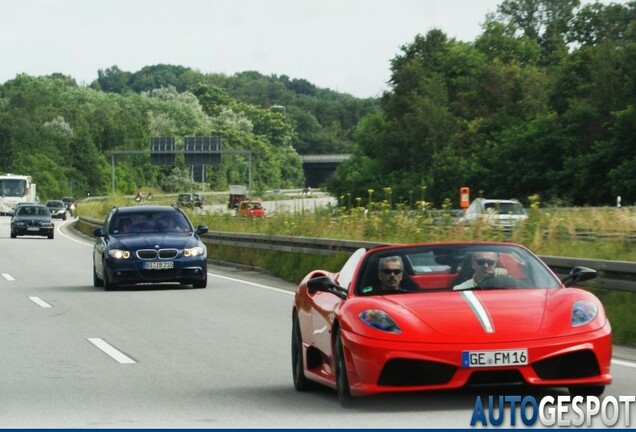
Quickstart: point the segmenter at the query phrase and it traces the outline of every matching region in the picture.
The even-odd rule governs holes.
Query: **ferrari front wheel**
[[[292,360],[292,367],[293,381],[295,389],[300,392],[310,390],[312,383],[305,377],[304,370],[304,365],[302,343],[302,338],[298,318],[295,314],[293,317],[292,330],[291,350]]]
[[[335,369],[336,375],[336,386],[338,398],[342,406],[346,408],[351,406],[353,402],[352,396],[350,390],[349,382],[347,372],[343,346],[339,327],[334,337],[335,351],[335,361],[336,365]]]

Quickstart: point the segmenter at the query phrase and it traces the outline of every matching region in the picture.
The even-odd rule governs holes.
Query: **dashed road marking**
[[[43,308],[52,308],[52,306],[38,297],[34,296],[30,296],[29,299],[38,305]]]
[[[89,343],[90,342],[106,354],[121,364],[133,364],[137,362],[135,361],[118,350],[100,338],[88,338]]]

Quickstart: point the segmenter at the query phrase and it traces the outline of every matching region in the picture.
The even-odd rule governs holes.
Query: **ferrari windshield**
[[[369,252],[361,264],[356,285],[356,293],[360,295],[388,294],[401,292],[446,291],[465,289],[487,289],[532,288],[543,289],[560,287],[561,283],[540,259],[523,247],[509,244],[483,243],[415,245],[381,248]]]

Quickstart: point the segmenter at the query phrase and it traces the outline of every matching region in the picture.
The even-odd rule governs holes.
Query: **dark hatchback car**
[[[201,208],[203,204],[203,194],[199,193],[183,193],[178,195],[177,204],[184,207],[197,207]]]
[[[171,282],[201,288],[207,287],[207,250],[199,236],[207,232],[208,228],[204,225],[199,225],[195,230],[183,211],[175,206],[136,206],[112,209],[107,216],[103,226],[94,230],[96,239],[93,250],[93,264],[94,286],[112,290],[122,285]]]
[[[46,202],[47,209],[48,207],[51,214],[51,217],[66,220],[67,216],[67,208],[64,202],[60,200],[50,200]]]
[[[55,226],[52,220],[51,214],[48,208],[42,205],[28,204],[22,204],[15,209],[15,214],[12,216],[10,224],[10,234],[11,238],[17,238],[17,236],[45,236],[50,239],[54,239],[54,230]]]

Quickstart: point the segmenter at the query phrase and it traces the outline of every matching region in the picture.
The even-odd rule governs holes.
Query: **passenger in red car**
[[[378,276],[381,283],[381,290],[399,290],[403,275],[403,262],[400,256],[392,256],[380,258]]]

